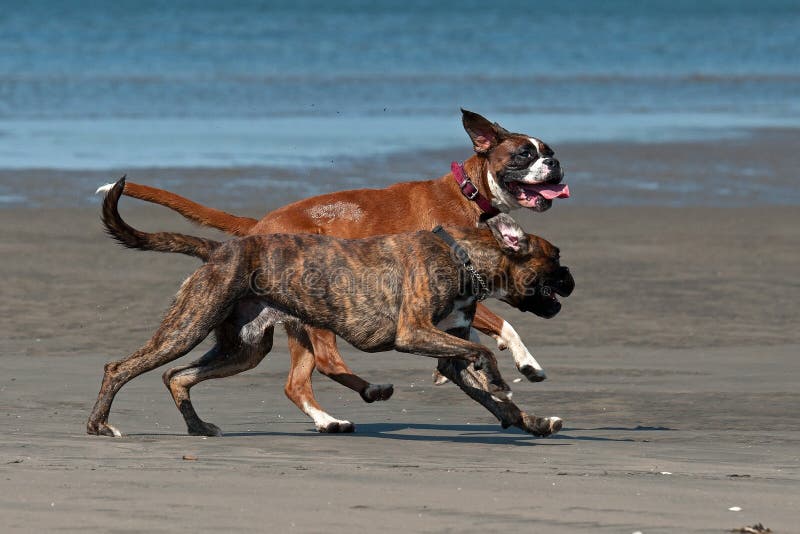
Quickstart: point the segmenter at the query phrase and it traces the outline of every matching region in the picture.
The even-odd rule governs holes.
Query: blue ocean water
[[[52,167],[81,169],[147,166],[309,165],[309,161],[389,151],[464,144],[457,111],[461,105],[553,141],[597,139],[661,140],[696,132],[730,134],[731,127],[800,126],[800,3],[795,0],[721,0],[512,2],[508,1],[228,1],[224,2],[146,1],[106,2],[43,0],[20,3],[4,0],[0,2],[0,168]]]

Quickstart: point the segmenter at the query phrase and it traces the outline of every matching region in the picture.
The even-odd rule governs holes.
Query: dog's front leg
[[[521,411],[511,400],[511,394],[509,390],[502,400],[495,394],[493,382],[498,380],[504,384],[498,368],[494,367],[478,370],[474,367],[461,360],[450,358],[440,358],[436,372],[457,384],[465,393],[485,407],[500,421],[503,428],[515,426],[536,436],[547,436],[560,431],[562,423],[561,419],[556,417],[537,417]],[[446,332],[463,340],[470,339],[475,331],[468,327],[451,329]],[[492,360],[496,365],[496,360]]]
[[[517,368],[527,379],[533,382],[539,382],[546,379],[545,371],[528,350],[515,330],[510,324],[490,310],[484,304],[478,304],[474,320],[473,327],[485,334],[492,336],[496,341],[500,350],[508,348],[511,353]]]
[[[465,335],[460,337],[438,329],[430,323],[411,321],[399,321],[396,349],[402,352],[407,352],[442,359],[457,359],[467,364],[472,363],[472,368],[483,371],[481,375],[486,379],[485,390],[496,397],[499,402],[509,399],[511,395],[509,386],[501,377],[494,354],[488,348],[468,340],[469,329],[464,329]]]
[[[493,352],[481,345],[440,330],[428,322],[405,321],[401,320],[398,323],[395,347],[397,351],[412,353],[437,358],[458,358],[473,364],[479,369],[487,366],[496,368],[496,362]]]
[[[489,390],[490,379],[484,371],[476,371],[473,367],[462,360],[451,358],[441,358],[437,368],[439,372],[461,388],[467,395],[482,405],[499,420],[503,428],[514,426],[534,435],[544,437],[558,432],[562,425],[562,420],[557,417],[538,417],[522,411],[510,400],[500,401]]]

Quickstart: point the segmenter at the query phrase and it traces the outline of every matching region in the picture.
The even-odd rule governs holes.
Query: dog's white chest
[[[474,304],[474,298],[457,299],[454,303],[453,310],[445,317],[436,324],[437,328],[443,331],[460,328],[466,328],[471,326],[472,318],[469,312]]]

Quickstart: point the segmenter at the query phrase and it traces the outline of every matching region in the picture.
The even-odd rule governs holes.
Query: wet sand
[[[128,435],[118,440],[84,435],[85,420],[96,396],[104,362],[125,356],[146,340],[182,279],[198,264],[190,258],[122,250],[101,234],[97,208],[1,209],[2,369],[0,376],[0,515],[6,532],[79,531],[126,532],[195,531],[416,531],[655,532],[720,532],[760,522],[778,532],[795,532],[800,498],[800,420],[797,416],[800,341],[797,279],[800,256],[800,209],[793,207],[727,208],[603,208],[559,206],[546,214],[519,217],[525,226],[557,243],[578,284],[558,317],[547,321],[493,304],[518,329],[550,376],[543,384],[514,383],[515,400],[524,410],[565,418],[565,430],[551,439],[536,439],[516,431],[502,431],[490,415],[451,385],[431,387],[432,360],[396,353],[366,355],[344,347],[345,357],[356,371],[375,382],[394,382],[397,392],[389,402],[366,405],[355,394],[318,375],[315,386],[323,407],[358,424],[353,435],[320,435],[281,392],[289,360],[282,333],[272,354],[256,370],[199,386],[193,391],[198,412],[227,432],[221,439],[189,437],[156,370],[133,381],[118,395],[110,420]],[[191,227],[161,208],[145,208],[126,198],[121,208],[126,219],[142,229],[170,229],[217,235]],[[519,377],[506,353],[498,353],[507,380]],[[259,214],[254,206],[240,212]]]

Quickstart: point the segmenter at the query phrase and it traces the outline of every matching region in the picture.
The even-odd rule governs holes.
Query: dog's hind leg
[[[274,324],[282,318],[282,314],[258,298],[241,299],[233,308],[229,316],[215,329],[216,345],[201,358],[189,364],[170,369],[164,373],[162,377],[186,423],[189,435],[219,436],[223,434],[216,425],[203,421],[196,412],[190,399],[190,389],[195,385],[205,380],[230,376],[256,367],[272,348],[274,329]]]
[[[219,282],[219,273],[212,273],[213,266],[206,265],[200,268],[184,283],[158,329],[149,341],[141,348],[125,359],[106,364],[100,391],[87,423],[87,433],[114,436],[121,436],[120,432],[108,423],[109,412],[115,396],[123,385],[139,375],[185,355],[204,339],[215,326],[223,321],[229,312],[230,303],[232,299],[229,284]],[[202,297],[202,303],[197,302]]]
[[[195,411],[190,398],[190,388],[205,380],[230,376],[256,367],[272,348],[274,327],[270,326],[266,327],[261,335],[254,342],[243,342],[240,337],[240,329],[230,321],[226,322],[216,330],[217,344],[204,356],[188,365],[174,368],[164,372],[163,379],[185,421],[189,435],[221,436],[222,432],[216,425],[203,421]]]
[[[312,386],[311,376],[315,367],[315,356],[313,347],[304,326],[300,324],[287,324],[288,342],[291,355],[291,367],[285,388],[285,393],[288,398],[297,405],[300,410],[313,419],[316,429],[323,433],[334,433],[353,432],[355,428],[354,424],[349,421],[336,419],[322,409],[315,399]]]
[[[310,340],[315,358],[315,364],[317,371],[354,391],[358,392],[364,401],[368,403],[387,400],[393,395],[393,384],[371,384],[352,372],[343,360],[337,347],[335,334],[329,331],[306,326],[306,331]],[[294,373],[294,379],[303,381],[302,372]]]

